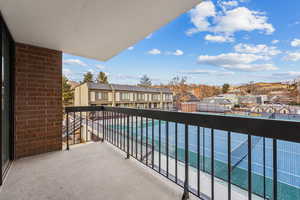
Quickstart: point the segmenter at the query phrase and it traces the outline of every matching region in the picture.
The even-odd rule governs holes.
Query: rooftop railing
[[[183,188],[183,199],[188,199],[190,192],[201,199],[256,199],[285,199],[289,200],[300,199],[300,123],[296,121],[282,120],[202,113],[200,114],[129,108],[91,106],[89,107],[65,107],[66,115],[65,120],[64,139],[67,150],[73,144],[90,141],[107,141],[125,152],[127,158],[134,158]]]

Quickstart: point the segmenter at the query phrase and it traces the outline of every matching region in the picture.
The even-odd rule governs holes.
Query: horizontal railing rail
[[[235,187],[247,192],[245,199],[252,199],[253,194],[256,198],[267,199],[300,199],[300,182],[296,181],[300,174],[292,167],[286,173],[280,159],[286,159],[290,162],[300,163],[300,153],[296,152],[286,152],[285,146],[290,145],[295,149],[300,148],[300,122],[295,121],[243,116],[214,114],[208,113],[188,113],[146,109],[140,109],[102,106],[86,106],[82,107],[65,107],[65,133],[67,133],[67,149],[69,149],[69,143],[76,144],[76,137],[80,141],[107,141],[125,152],[127,158],[132,157],[184,188],[184,193],[182,199],[187,199],[190,192],[202,199],[216,199],[221,198],[230,200],[238,190],[231,187]],[[285,153],[289,155],[295,153],[294,158],[283,158]],[[284,174],[289,174],[291,180],[284,179]],[[215,189],[224,187],[227,184],[225,189],[219,191]],[[77,123],[79,130],[73,125]],[[293,159],[299,160],[295,162]],[[201,181],[205,181],[204,185]]]
[[[141,109],[127,108],[115,107],[93,106],[83,106],[79,107],[66,107],[65,110],[67,112],[77,112],[108,111],[121,113],[130,115],[134,115],[147,118],[153,118],[158,120],[162,120],[191,125],[222,130],[235,132],[276,139],[284,140],[292,142],[300,142],[300,123],[296,121],[287,120],[271,119],[260,117],[241,116],[231,115],[226,114],[226,115],[210,113],[189,113],[181,112],[165,111],[149,109]]]

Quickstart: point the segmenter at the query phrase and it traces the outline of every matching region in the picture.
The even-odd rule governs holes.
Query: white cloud
[[[290,43],[292,47],[300,47],[300,39],[295,38],[291,43]]]
[[[173,54],[173,55],[178,56],[180,56],[184,54],[184,52],[183,51],[178,49],[179,50],[176,50]]]
[[[272,75],[277,77],[284,78],[294,78],[300,76],[300,71],[289,71],[287,72],[283,72],[273,73]]]
[[[300,21],[296,21],[292,24],[297,25],[299,25],[300,23]]]
[[[174,51],[168,51],[164,52],[165,55],[169,55],[180,56],[184,55],[184,52],[182,50],[178,49]]]
[[[253,71],[251,72],[260,71],[271,71],[278,70],[278,67],[277,67],[272,64],[267,63],[263,64],[244,64],[234,65],[236,66],[232,65],[224,66],[224,68],[232,69],[236,70],[247,71]]]
[[[272,44],[276,44],[279,43],[279,40],[272,40],[271,42]]]
[[[106,68],[105,66],[98,64],[95,66],[96,68],[102,70]]]
[[[127,49],[129,50],[133,50],[134,48],[135,47],[131,46]]]
[[[264,44],[253,45],[251,44],[243,44],[241,43],[236,45],[235,44],[234,48],[236,52],[242,53],[259,54],[265,56],[273,56],[277,55],[281,53],[281,51],[276,48],[278,47],[272,46],[268,46]]]
[[[222,1],[218,1],[218,2],[220,6],[224,11],[230,8],[238,6],[239,2],[235,0],[227,1],[220,0]]]
[[[88,66],[86,63],[78,59],[66,59],[68,60],[63,60],[63,64],[70,65],[75,65],[84,66],[82,67]]]
[[[221,76],[230,75],[234,75],[235,73],[231,71],[219,71],[211,70],[201,69],[197,69],[199,70],[183,71],[181,72],[183,73],[193,75],[214,75]]]
[[[222,16],[217,16],[216,19],[216,25],[211,29],[217,32],[219,32],[227,34],[233,34],[238,31],[246,31],[250,32],[256,30],[264,31],[266,35],[267,34],[272,34],[275,30],[273,26],[271,24],[267,23],[268,18],[263,14],[265,13],[249,10],[248,8],[244,7],[239,7],[234,9],[226,11],[224,15]]]
[[[215,56],[202,55],[198,57],[198,63],[200,64],[204,64],[211,65],[228,69],[247,71],[262,71],[277,70],[278,68],[272,64],[265,63],[263,64],[259,64],[255,63],[255,62],[263,60],[267,60],[266,56],[259,55],[253,54],[230,53],[229,53],[225,54],[222,54]]]
[[[300,51],[298,52],[287,52],[287,56],[283,59],[285,60],[290,61],[299,61],[300,59]]]
[[[161,51],[157,49],[153,49],[147,52],[150,54],[155,55],[161,54]]]
[[[208,34],[205,36],[205,40],[213,42],[221,43],[228,42],[233,42],[234,40],[235,39],[229,36],[216,35],[212,35]]]
[[[222,3],[220,4],[227,6],[233,7],[234,6],[238,6],[238,2],[236,1],[222,1]]]
[[[194,24],[195,28],[189,29],[186,33],[188,34],[186,35],[191,35],[197,32],[204,31],[208,30],[210,25],[209,21],[208,23],[208,18],[210,17],[214,17],[216,16],[216,12],[214,4],[210,1],[204,1],[196,6],[195,8],[190,11],[191,22]]]
[[[216,56],[214,56],[202,55],[198,57],[198,62],[207,64],[219,66],[222,65],[229,65],[246,64],[254,62],[258,60],[260,60],[264,59],[264,57],[259,55],[249,54],[230,53],[226,53],[228,54],[220,54]]]
[[[217,12],[214,4],[210,1],[204,1],[190,11],[190,15],[191,21],[194,26],[194,28],[187,30],[186,34],[191,35],[200,32],[206,31],[211,32],[215,34],[233,37],[235,33],[241,31],[245,31],[249,32],[257,30],[265,34],[272,34],[275,30],[272,24],[268,23],[268,19],[265,13],[251,10],[245,7],[236,7],[228,10],[224,10],[221,12]],[[229,2],[228,4],[236,5],[236,3]]]

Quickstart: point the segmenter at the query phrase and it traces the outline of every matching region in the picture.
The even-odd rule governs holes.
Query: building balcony
[[[300,151],[299,122],[282,120],[206,114],[197,114],[98,106],[84,107],[67,107],[64,117],[62,111],[62,74],[63,52],[68,52],[80,56],[106,61],[177,17],[199,4],[202,0],[180,0],[96,1],[76,0],[30,1],[6,0],[0,1],[1,50],[2,82],[1,100],[0,175],[0,200],[37,200],[52,199],[56,200],[91,199],[184,199],[193,198],[207,200],[220,199],[231,200],[258,199],[291,200],[300,199]]]
[[[115,200],[124,199],[144,199],[148,200],[157,199],[172,200],[181,198],[181,188],[167,181],[151,170],[140,164],[133,159],[127,160],[121,152],[111,145],[98,142],[100,143],[91,143],[83,145],[72,146],[71,151],[62,151],[43,154],[22,159],[14,162],[5,181],[0,195],[0,199],[7,200],[19,200],[23,199],[28,200],[42,200],[46,199],[67,200],[79,200],[84,199],[88,200],[105,199]]]
[[[63,138],[63,151],[53,152],[25,158],[14,161],[0,192],[0,199],[28,199],[32,200],[49,199],[178,199],[232,199],[236,200],[257,199],[282,199],[291,200],[300,198],[299,162],[299,138],[295,133],[300,127],[299,122],[258,118],[251,118],[211,114],[201,114],[183,113],[141,109],[95,106],[89,107],[67,107],[64,119]]]
[[[53,185],[49,181],[56,181],[65,189],[54,193],[58,195],[72,191],[70,195],[79,195],[86,190],[92,190],[93,195],[102,194],[109,199],[136,199],[142,196],[146,199],[187,199],[187,197],[199,199],[234,199],[238,200],[249,199],[285,199],[290,200],[300,198],[300,187],[299,171],[296,167],[300,164],[299,139],[295,133],[300,127],[299,122],[292,121],[232,116],[227,115],[180,113],[154,110],[95,106],[93,107],[66,107],[65,126],[63,137],[66,151],[42,155],[17,161],[7,179],[7,184],[14,183],[22,168],[26,170],[46,170],[49,163],[59,163],[59,169],[64,168],[70,170],[63,171],[56,169],[51,169],[50,174],[43,175],[46,181],[39,184]],[[24,182],[34,180],[25,178],[19,184],[24,185],[32,185]],[[4,195],[12,195],[13,193],[3,187]],[[111,194],[115,187],[119,188],[117,194]],[[80,145],[80,143],[96,142],[88,145]],[[71,182],[77,185],[68,185],[67,182]],[[29,167],[22,167],[24,163]],[[133,185],[138,182],[138,186]]]

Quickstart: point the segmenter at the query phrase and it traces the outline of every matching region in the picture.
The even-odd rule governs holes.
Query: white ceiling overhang
[[[24,43],[37,46],[58,50],[76,55],[92,58],[104,61],[109,59],[123,50],[131,46],[151,33],[201,2],[201,0],[0,0],[0,8],[3,16],[16,42]]]

